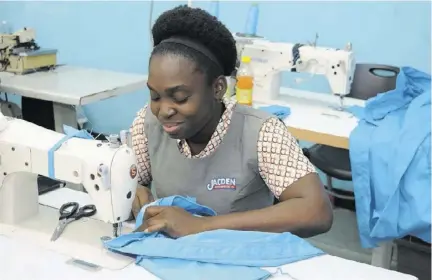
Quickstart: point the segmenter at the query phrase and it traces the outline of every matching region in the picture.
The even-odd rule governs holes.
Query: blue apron
[[[141,266],[163,280],[179,279],[198,280],[202,279],[211,280],[229,279],[244,280],[251,280],[266,279],[272,275],[259,267],[278,267],[282,265],[318,256],[325,253],[311,245],[306,241],[289,233],[272,233],[224,230],[215,230],[187,236],[176,239],[172,239],[161,233],[147,233],[139,232],[124,235],[104,243],[105,247],[115,252],[136,256],[136,264]],[[196,203],[195,199],[189,197],[171,196],[147,205],[174,206],[181,207],[192,214],[200,216],[211,216],[217,214],[211,209]],[[136,229],[141,225],[144,212],[147,206],[144,206],[137,217]]]
[[[430,152],[431,136],[431,79],[430,75],[408,67],[403,67],[397,78],[396,89],[382,94],[366,102],[365,108],[353,108],[351,112],[361,120],[350,136],[350,156],[360,239],[363,247],[372,248],[383,242],[409,235],[415,236],[427,242],[431,243],[431,156]]]

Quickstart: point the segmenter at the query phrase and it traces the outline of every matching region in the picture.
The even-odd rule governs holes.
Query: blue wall
[[[430,73],[431,69],[431,10],[429,1],[388,2],[331,2],[315,3],[307,1],[297,1],[276,2],[267,1],[260,4],[259,34],[276,41],[303,42],[314,39],[315,33],[320,34],[318,44],[333,47],[343,47],[348,41],[352,43],[358,62],[382,63],[398,66],[408,65]],[[150,52],[149,31],[149,1],[131,2],[98,1],[88,2],[0,2],[0,20],[7,20],[16,29],[26,26],[35,28],[37,32],[37,40],[41,46],[58,48],[60,63],[130,72],[146,73],[148,57]],[[146,103],[148,94],[146,90],[140,91],[86,106],[85,111],[92,124],[95,131],[106,133],[115,132],[128,127],[132,121],[137,110]],[[243,31],[250,1],[232,2],[223,1],[220,5],[220,19],[233,31]],[[164,11],[187,1],[156,1],[154,7],[153,20]],[[322,92],[328,91],[328,85],[323,78],[316,78],[301,87]],[[210,7],[209,2],[194,2],[193,6]],[[291,85],[292,77],[288,75],[284,80],[285,86]]]

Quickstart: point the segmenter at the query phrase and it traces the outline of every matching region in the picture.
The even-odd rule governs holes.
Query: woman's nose
[[[170,102],[162,102],[160,109],[160,117],[165,118],[163,119],[168,119],[175,115],[176,114],[176,110],[168,103]]]

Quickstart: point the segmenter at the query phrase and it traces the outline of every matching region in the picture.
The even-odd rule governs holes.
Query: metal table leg
[[[77,120],[75,108],[72,106],[54,102],[53,103],[54,120],[55,124],[55,131],[63,133],[63,125],[67,125],[73,127],[73,128],[77,128]]]
[[[392,260],[392,256],[393,242],[385,242],[387,243],[383,243],[378,247],[373,249],[372,254],[372,260],[371,264],[374,266],[381,267],[381,268],[390,269],[391,262]]]

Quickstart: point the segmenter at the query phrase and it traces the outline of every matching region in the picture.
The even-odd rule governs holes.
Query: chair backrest
[[[360,63],[356,64],[356,68],[352,85],[350,93],[348,97],[366,100],[377,95],[377,94],[389,91],[395,89],[396,85],[396,79],[400,68],[386,65],[374,64],[364,64]]]

